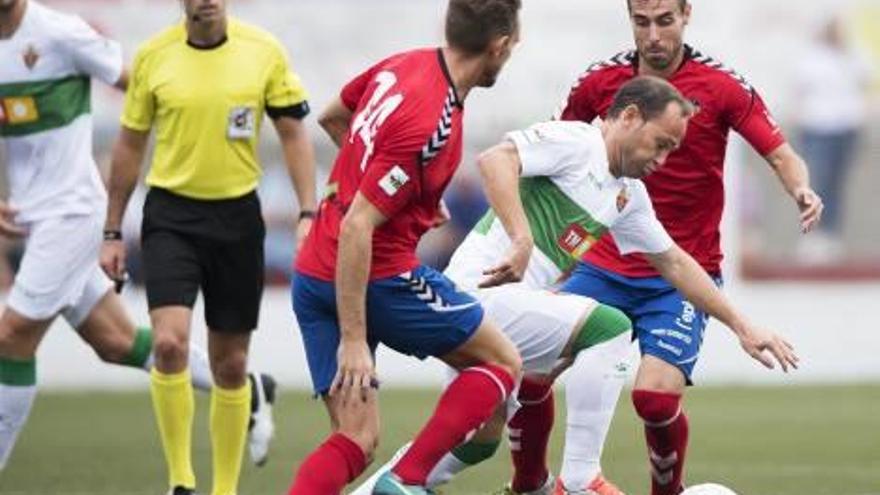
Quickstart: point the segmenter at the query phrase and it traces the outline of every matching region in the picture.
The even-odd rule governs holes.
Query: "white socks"
[[[563,485],[569,490],[584,489],[601,471],[600,461],[603,448],[620,393],[632,367],[633,355],[629,332],[607,342],[582,351],[578,355],[573,366],[566,373],[566,393],[567,421],[563,463],[560,474]]]
[[[15,444],[18,434],[25,423],[30,412],[36,393],[36,385],[16,386],[0,384],[0,472],[4,468]]]

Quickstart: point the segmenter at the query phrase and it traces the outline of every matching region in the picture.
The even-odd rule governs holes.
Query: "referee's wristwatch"
[[[121,241],[123,238],[121,230],[115,229],[105,229],[103,232],[103,241]]]

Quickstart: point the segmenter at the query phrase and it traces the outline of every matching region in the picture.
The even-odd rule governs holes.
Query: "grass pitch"
[[[686,476],[691,484],[708,481],[724,483],[744,495],[880,495],[880,384],[808,387],[698,387],[688,392],[687,407],[691,421],[691,441]],[[121,495],[164,495],[165,473],[148,393],[74,393],[43,393],[38,397],[30,421],[5,472],[0,473],[0,495]],[[304,393],[282,393],[276,412],[278,432],[269,463],[260,470],[246,463],[242,476],[240,495],[285,494],[295,466],[328,432],[323,406]],[[632,495],[649,493],[646,455],[642,433],[625,394],[621,401],[604,457],[604,473]],[[385,459],[423,424],[437,398],[436,390],[386,390],[382,392],[383,442],[378,458]],[[447,494],[491,494],[509,478],[509,462],[504,445],[495,458],[459,478],[443,492]],[[198,396],[194,442],[194,461],[202,492],[209,493],[210,477],[206,396]],[[551,466],[558,470],[564,421],[564,406],[560,401],[553,441]]]

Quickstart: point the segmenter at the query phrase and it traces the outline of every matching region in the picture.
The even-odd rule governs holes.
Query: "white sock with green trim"
[[[27,420],[36,394],[35,360],[22,361],[0,358],[0,472],[4,468],[10,456],[16,442],[17,437]]]
[[[603,448],[620,394],[632,366],[632,348],[629,333],[618,336],[604,343],[581,351],[566,376],[566,401],[567,413],[563,463],[560,473],[560,478],[564,486],[570,490],[584,489],[601,471],[600,461]]]

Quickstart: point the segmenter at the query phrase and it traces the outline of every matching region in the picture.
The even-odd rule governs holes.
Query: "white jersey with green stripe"
[[[26,223],[54,216],[101,213],[106,207],[106,192],[97,170],[92,153],[91,78],[97,78],[109,84],[117,83],[124,67],[120,45],[101,36],[79,17],[55,11],[33,0],[28,0],[22,23],[11,38],[0,40],[0,139],[4,146],[10,194],[9,203],[18,210],[16,222]]]
[[[660,253],[672,247],[674,243],[656,217],[644,184],[638,179],[613,177],[609,169],[606,146],[600,129],[582,122],[553,121],[536,124],[525,130],[509,132],[505,138],[515,144],[522,166],[519,188],[522,203],[535,241],[535,247],[522,283],[530,288],[541,289],[551,286],[582,257],[599,238],[607,233],[611,234],[622,253]],[[469,234],[453,255],[445,274],[465,289],[473,289],[484,278],[482,271],[500,262],[510,244],[510,240],[499,219],[490,209]]]

